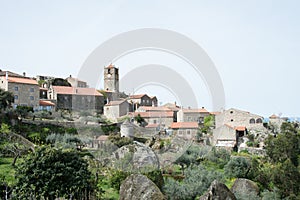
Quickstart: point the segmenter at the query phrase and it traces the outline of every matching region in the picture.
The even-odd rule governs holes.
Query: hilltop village
[[[111,64],[104,67],[104,89],[90,88],[87,82],[71,76],[64,78],[39,75],[33,78],[10,71],[0,70],[0,118],[1,122],[0,135],[0,195],[5,199],[197,199],[275,199],[289,197],[296,199],[299,195],[299,181],[300,177],[299,164],[300,146],[299,123],[273,114],[266,120],[263,116],[235,108],[231,108],[218,111],[210,111],[203,107],[198,108],[184,107],[173,102],[158,106],[159,97],[146,94],[126,94],[119,90],[119,68]]]
[[[268,127],[262,116],[234,108],[215,112],[206,110],[204,107],[198,108],[184,108],[174,103],[168,103],[164,105],[158,106],[158,98],[155,96],[150,96],[146,94],[137,94],[127,95],[119,91],[119,69],[111,64],[104,68],[104,90],[98,90],[94,88],[89,88],[87,82],[70,76],[66,78],[59,78],[48,76],[38,76],[35,78],[26,77],[25,72],[21,75],[10,71],[0,71],[0,86],[3,90],[11,92],[14,96],[13,107],[22,106],[32,107],[34,111],[46,111],[54,114],[59,111],[66,111],[80,114],[80,111],[90,112],[91,115],[98,114],[102,115],[108,120],[115,123],[119,123],[129,118],[129,124],[142,127],[145,133],[175,135],[187,140],[199,140],[217,146],[221,146],[230,148],[247,147],[246,143],[240,139],[251,133],[259,139],[255,143],[255,147],[263,148],[263,138],[268,132]],[[282,122],[287,121],[287,118],[280,118],[274,114],[269,117],[269,121],[275,128],[274,133],[279,130]],[[211,126],[204,132],[200,133],[199,129],[204,126],[205,118],[211,119]],[[208,132],[212,133],[207,138],[203,134]],[[140,119],[139,121],[133,119]]]

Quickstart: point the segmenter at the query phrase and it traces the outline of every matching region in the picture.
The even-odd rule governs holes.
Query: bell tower
[[[119,69],[114,66],[115,65],[110,64],[110,65],[104,68],[104,90],[112,92],[119,93]]]

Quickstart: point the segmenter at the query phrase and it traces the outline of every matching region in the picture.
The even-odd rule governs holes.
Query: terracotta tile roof
[[[127,100],[120,100],[116,101],[111,101],[107,104],[104,106],[112,106],[119,105],[126,101]]]
[[[246,129],[246,127],[244,126],[238,126],[234,127],[228,124],[223,124],[226,126],[232,129],[239,131],[245,131]]]
[[[244,126],[239,126],[235,127],[235,130],[240,131],[245,131],[246,129],[246,127]]]
[[[24,77],[24,76],[13,72],[7,71],[4,71],[0,70],[0,76],[6,76],[6,72],[8,73],[8,76],[17,77]]]
[[[183,112],[186,113],[205,113],[209,114],[209,112],[204,108],[200,108],[202,109],[183,109]]]
[[[141,117],[146,118],[161,118],[159,117],[164,118],[173,118],[173,112],[169,112],[170,111],[166,112],[136,112],[132,113],[135,115],[133,116],[138,116],[139,113]],[[130,114],[132,114],[131,112]]]
[[[147,94],[137,94],[135,95],[130,95],[129,98],[132,99],[139,99],[146,95]]]
[[[42,90],[46,90],[47,92],[48,88],[46,88],[40,87],[39,89]]]
[[[217,115],[221,114],[221,112],[217,112],[219,111],[215,112],[210,112],[211,115]]]
[[[276,119],[279,118],[277,115],[273,114],[268,118],[272,119]]]
[[[102,141],[107,141],[109,137],[110,136],[104,135],[102,135],[96,138],[98,139],[95,140]]]
[[[104,68],[115,68],[115,65],[111,64],[106,67]]]
[[[144,127],[146,128],[155,128],[159,127],[159,124],[148,124],[148,125]]]
[[[171,124],[171,128],[173,129],[188,128],[198,129],[198,123],[196,122],[174,122]]]
[[[55,103],[51,102],[52,101],[40,100],[39,103],[40,106],[55,106]]]
[[[8,82],[13,83],[18,83],[27,84],[38,85],[37,81],[33,79],[28,78],[14,77],[8,77]]]
[[[96,90],[97,89],[91,88],[79,88],[63,86],[53,86],[54,91],[58,94],[64,94],[77,95],[81,95],[98,96],[104,96]]]
[[[154,111],[170,111],[172,110],[166,107],[158,106],[159,107],[147,106],[141,106],[137,109],[140,111],[144,110],[145,112]]]
[[[226,126],[232,129],[234,129],[234,127],[228,124],[223,124]]]

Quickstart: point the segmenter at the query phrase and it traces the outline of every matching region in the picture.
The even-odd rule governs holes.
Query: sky
[[[114,36],[129,31],[144,28],[155,28],[171,30],[187,36],[201,46],[213,62],[221,78],[223,84],[226,100],[225,108],[238,108],[268,117],[273,113],[291,117],[300,116],[299,104],[300,100],[300,95],[298,90],[300,69],[300,24],[299,1],[262,0],[177,1],[160,0],[145,1],[113,0],[109,1],[99,0],[32,1],[0,0],[0,69],[21,73],[26,72],[27,76],[48,75],[60,77],[77,76],[81,67],[90,54],[100,45]],[[125,76],[132,68],[151,63],[160,64],[173,67],[175,71],[182,74],[191,85],[198,99],[200,105],[212,110],[211,98],[203,80],[196,80],[200,84],[193,84],[194,74],[189,72],[189,66],[181,60],[165,53],[152,51],[145,51],[133,53],[124,57],[113,64],[120,68],[120,77]],[[152,95],[157,95],[160,103],[179,101],[173,94],[158,85],[147,86],[138,88],[122,88],[122,81],[119,86],[126,92],[147,92]],[[99,88],[103,87],[100,83]]]

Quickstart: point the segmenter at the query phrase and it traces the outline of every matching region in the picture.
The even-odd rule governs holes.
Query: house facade
[[[129,96],[128,101],[130,103],[134,105],[134,110],[138,109],[141,106],[153,106],[157,105],[157,98],[152,97],[152,98],[150,97],[146,94],[135,94],[137,95],[133,95]]]
[[[223,147],[231,149],[237,146],[238,138],[238,130],[235,128],[227,124],[225,124],[213,130],[213,138],[212,145],[219,147]],[[241,127],[240,130],[242,130]]]
[[[119,100],[117,101],[111,101],[107,104],[104,107],[104,115],[109,119],[115,121],[117,121],[117,119],[128,114],[130,106],[130,104],[125,100]]]
[[[184,109],[180,109],[177,113],[177,121],[180,122],[196,122],[200,123],[203,122],[204,118],[205,117],[210,115],[210,113],[203,107],[200,109],[190,109],[192,108]]]
[[[103,95],[93,88],[81,88],[62,86],[51,86],[48,91],[48,99],[51,100],[56,100],[56,109],[73,110],[93,110],[102,113],[103,111],[104,100]]]
[[[166,111],[168,112],[162,111],[150,111],[148,112],[136,112],[128,114],[130,115],[134,115],[134,117],[139,116],[140,116],[146,120],[147,125],[155,124],[159,124],[160,128],[162,129],[170,127],[173,122],[173,112],[171,111]]]
[[[243,126],[247,128],[249,130],[256,129],[256,130],[260,129],[264,129],[263,123],[263,119],[264,120],[262,116],[250,113],[251,112],[244,111],[237,109],[232,108],[227,110],[226,110],[215,116],[215,122],[216,128],[217,128],[224,125],[225,124],[229,125],[233,127]]]
[[[196,122],[173,122],[170,127],[173,131],[173,134],[177,135],[178,137],[190,140],[195,140],[197,133],[199,129],[198,123]]]
[[[14,101],[13,106],[15,109],[18,105],[23,106],[28,106],[33,107],[34,110],[38,110],[39,106],[39,87],[37,81],[31,78],[23,76],[10,72],[5,72],[1,71],[0,76],[0,88],[1,88],[12,93],[14,97]]]

